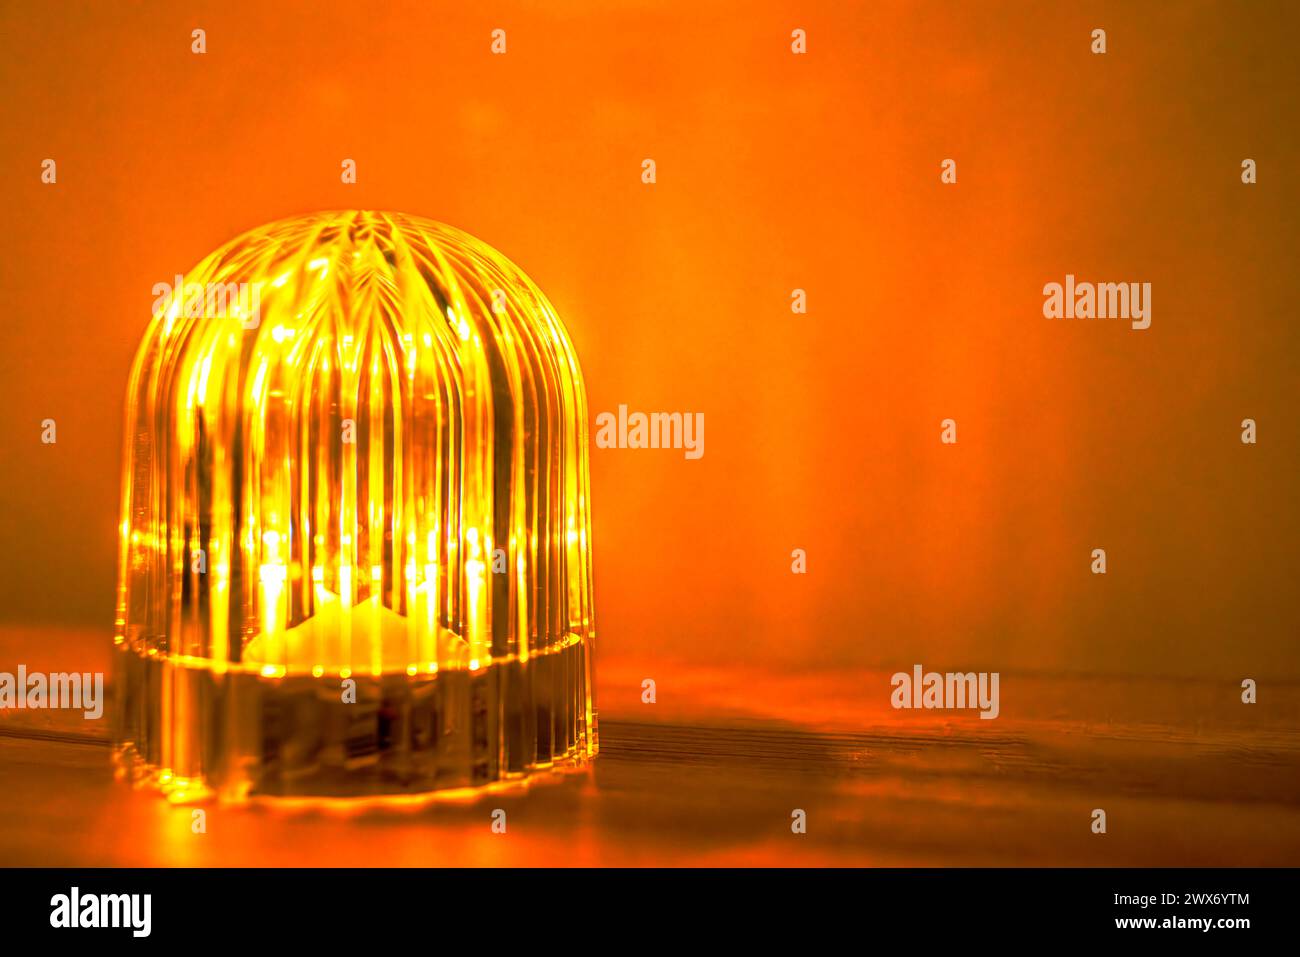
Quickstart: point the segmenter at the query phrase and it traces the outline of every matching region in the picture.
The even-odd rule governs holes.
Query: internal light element
[[[392,213],[340,212],[290,219],[249,232],[212,254],[162,296],[132,368],[127,403],[117,630],[116,753],[121,772],[179,798],[398,794],[477,786],[553,767],[580,765],[596,753],[587,422],[582,376],[568,335],[544,295],[519,269],[486,244],[443,224]]]

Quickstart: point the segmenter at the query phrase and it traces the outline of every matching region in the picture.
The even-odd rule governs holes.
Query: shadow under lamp
[[[495,250],[452,227],[402,214],[352,211],[306,215],[253,230],[211,254],[160,298],[132,368],[127,400],[115,665],[114,752],[119,774],[177,799],[396,795],[478,787],[586,762],[596,754],[587,418],[582,378],[572,344],[548,300],[522,272]]]

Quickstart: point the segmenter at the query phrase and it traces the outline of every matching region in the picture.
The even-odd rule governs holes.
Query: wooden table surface
[[[132,866],[719,865],[1300,865],[1300,686],[1262,686],[1259,705],[1242,705],[1234,686],[1203,682],[1003,674],[1000,719],[892,711],[888,706],[888,674],[769,674],[747,669],[674,669],[674,687],[653,706],[640,703],[640,675],[610,664],[599,675],[601,753],[591,769],[465,800],[366,808],[205,805],[206,833],[192,832],[192,809],[113,781],[107,723],[60,711],[0,711],[0,865]],[[107,633],[8,626],[0,627],[0,672],[109,669]],[[796,807],[807,813],[807,834],[793,834],[789,822]],[[507,833],[492,833],[491,814],[496,807],[507,811]],[[1106,809],[1107,834],[1091,833],[1091,811]]]

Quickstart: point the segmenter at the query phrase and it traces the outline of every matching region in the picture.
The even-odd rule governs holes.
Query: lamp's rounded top
[[[354,210],[321,212],[284,219],[250,230],[216,250],[184,277],[185,289],[154,300],[171,332],[178,319],[235,320],[245,330],[260,328],[270,317],[281,340],[328,314],[337,328],[358,332],[370,321],[389,320],[398,331],[411,332],[435,314],[459,336],[471,331],[492,335],[507,333],[515,321],[541,325],[566,353],[570,347],[552,308],[524,272],[489,245],[452,226],[404,213]],[[487,329],[477,319],[486,315],[504,317]]]
[[[363,655],[354,634],[343,647],[337,610],[373,603],[367,661],[383,671],[474,663],[580,639],[590,632],[585,396],[576,355],[556,312],[535,284],[505,256],[460,229],[397,212],[331,211],[283,219],[249,231],[214,251],[156,298],[154,319],[139,349],[129,390],[124,562],[121,629],[176,644],[170,607],[131,607],[159,594],[199,595],[216,584],[241,589],[236,640],[227,642],[228,620],[208,621],[187,654],[277,667],[354,666]],[[218,566],[219,577],[185,582],[187,541],[234,554]],[[422,633],[452,634],[457,641],[420,649],[409,615],[424,607]],[[273,596],[258,589],[268,578],[284,584]]]

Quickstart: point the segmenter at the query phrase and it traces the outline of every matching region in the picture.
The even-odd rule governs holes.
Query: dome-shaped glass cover
[[[122,772],[160,786],[173,796],[364,795],[471,787],[554,766],[580,764],[596,752],[586,409],[581,373],[567,333],[541,291],[505,257],[463,232],[435,222],[394,213],[339,212],[293,218],[251,231],[211,254],[175,284],[155,286],[155,314],[132,366],[127,403],[117,630],[116,750]]]

